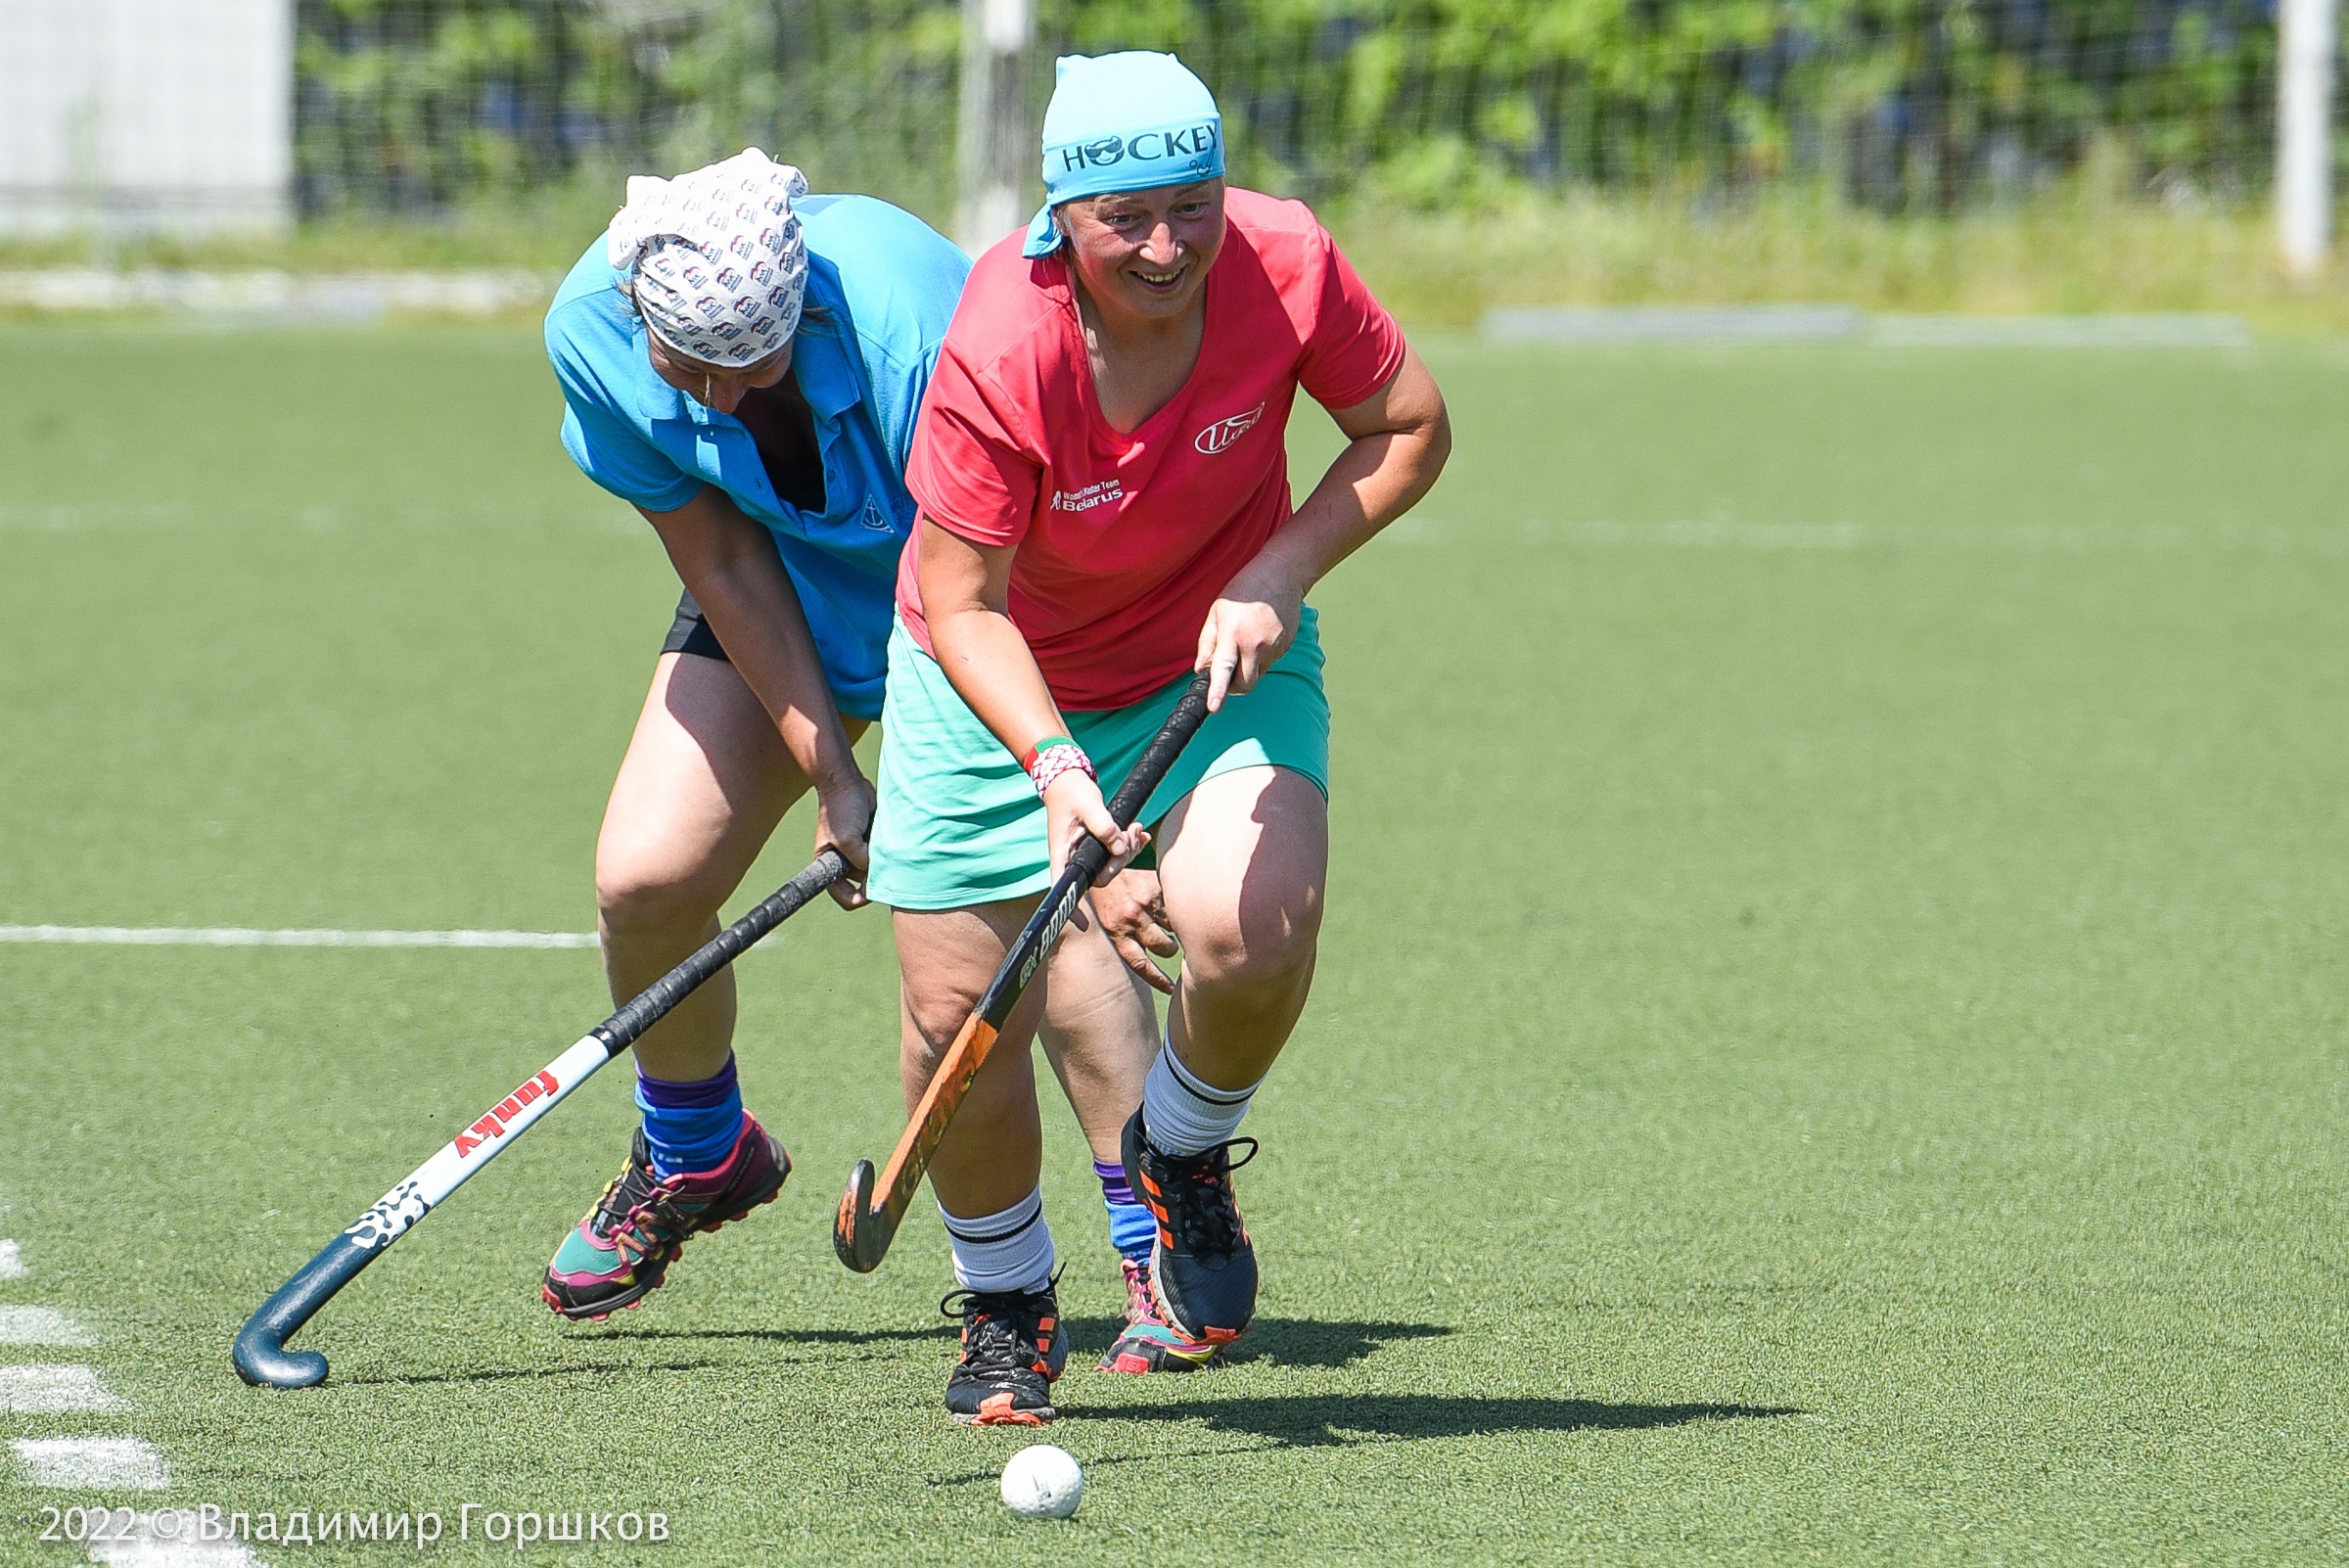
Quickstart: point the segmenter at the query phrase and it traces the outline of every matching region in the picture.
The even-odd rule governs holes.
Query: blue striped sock
[[[1123,1165],[1095,1160],[1093,1168],[1100,1182],[1109,1219],[1111,1240],[1117,1251],[1128,1260],[1138,1263],[1146,1261],[1150,1255],[1156,1229],[1155,1222],[1149,1210],[1135,1200]]]
[[[745,1119],[734,1058],[730,1053],[720,1073],[700,1082],[674,1083],[650,1078],[639,1070],[635,1099],[642,1113],[645,1135],[656,1174],[665,1178],[681,1172],[706,1172],[722,1164],[738,1138]]]

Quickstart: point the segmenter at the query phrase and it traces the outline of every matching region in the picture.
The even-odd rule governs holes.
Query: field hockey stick
[[[1063,871],[1017,938],[938,1068],[878,1181],[872,1161],[856,1161],[835,1221],[834,1238],[837,1255],[852,1270],[867,1273],[879,1266],[958,1107],[989,1055],[1004,1024],[1072,915],[1079,900],[1108,863],[1108,849],[1099,839],[1085,833],[1072,852]],[[1120,828],[1129,826],[1205,718],[1209,674],[1203,671],[1196,677],[1109,804],[1110,813]]]
[[[357,1274],[515,1139],[709,979],[849,872],[848,862],[838,851],[827,849],[782,888],[673,968],[453,1138],[325,1247],[255,1311],[234,1341],[233,1358],[238,1373],[249,1384],[288,1389],[313,1386],[328,1377],[328,1360],[317,1352],[288,1351],[285,1343]]]

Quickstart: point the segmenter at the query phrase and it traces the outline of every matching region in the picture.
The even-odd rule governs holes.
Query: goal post
[[[1034,0],[961,0],[962,28],[956,161],[956,241],[974,257],[1026,220],[1024,195],[1039,178],[1030,119],[1028,65],[1035,37]]]
[[[2280,250],[2285,271],[2297,278],[2313,278],[2324,270],[2329,246],[2333,200],[2331,105],[2338,32],[2338,0],[2281,0],[2279,18],[2280,30],[2275,200]]]

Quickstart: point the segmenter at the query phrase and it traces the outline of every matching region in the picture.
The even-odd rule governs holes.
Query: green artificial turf
[[[1252,1360],[1189,1380],[1093,1375],[1118,1293],[1081,1139],[1050,1103],[1047,1181],[1078,1350],[1054,1434],[1089,1472],[1075,1522],[1021,1525],[995,1501],[993,1473],[1028,1434],[958,1430],[943,1416],[944,1247],[922,1210],[876,1276],[838,1268],[825,1229],[841,1176],[897,1133],[892,960],[884,918],[817,907],[743,965],[745,1086],[801,1163],[781,1204],[695,1247],[650,1304],[600,1328],[565,1329],[535,1300],[536,1270],[617,1163],[630,1114],[623,1072],[600,1080],[387,1256],[299,1340],[334,1358],[332,1382],[296,1395],[245,1389],[225,1354],[243,1315],[384,1188],[606,1010],[591,952],[0,947],[0,1225],[30,1268],[0,1303],[67,1308],[101,1335],[88,1351],[0,1350],[0,1361],[87,1360],[128,1404],[115,1414],[0,1415],[0,1438],[136,1434],[165,1454],[172,1490],[119,1500],[250,1510],[666,1509],[672,1543],[588,1552],[589,1562],[2336,1561],[2349,1529],[2344,1311],[2344,909],[2349,899],[2349,355],[2336,347],[2158,354],[1810,350],[1507,352],[1434,342],[1459,446],[1438,493],[1319,591],[1336,714],[1333,886],[1313,1007],[1249,1123],[1266,1149],[1240,1182],[1267,1281]],[[588,929],[592,834],[675,588],[648,531],[570,471],[534,341],[518,333],[176,335],[12,328],[0,356],[0,923]],[[0,1561],[77,1561],[30,1539],[42,1504],[0,1458]],[[262,1548],[277,1564],[415,1556],[375,1547]],[[795,818],[745,900],[805,858]],[[511,1548],[440,1544],[446,1560],[504,1560]],[[1317,414],[1298,427],[1301,455],[1330,450]]]

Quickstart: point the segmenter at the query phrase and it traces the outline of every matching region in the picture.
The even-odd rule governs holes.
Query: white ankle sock
[[[963,1288],[988,1291],[1036,1290],[1050,1279],[1056,1259],[1053,1238],[1042,1217],[1040,1187],[1001,1213],[972,1218],[957,1217],[941,1208],[952,1250],[955,1277]]]
[[[1230,1140],[1243,1119],[1258,1084],[1239,1089],[1226,1089],[1208,1085],[1185,1067],[1170,1045],[1163,1044],[1144,1082],[1143,1120],[1148,1141],[1164,1154],[1193,1155]]]

